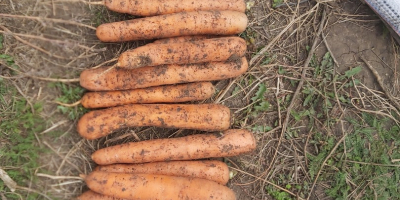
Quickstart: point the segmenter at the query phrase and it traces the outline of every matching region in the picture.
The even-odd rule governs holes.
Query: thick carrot
[[[148,44],[125,52],[120,55],[117,65],[118,67],[135,68],[146,66],[153,66],[167,64],[182,64],[199,63],[221,61],[243,57],[246,51],[247,46],[245,40],[239,37],[222,37],[220,38],[207,39],[188,42],[161,44]]]
[[[243,32],[246,28],[248,20],[244,13],[233,11],[197,11],[195,12],[186,12],[150,17],[135,19],[126,21],[109,23],[103,24],[97,27],[96,34],[99,39],[104,42],[119,42],[150,39],[164,38],[193,35],[234,35]]]
[[[174,43],[191,42],[200,40],[209,39],[217,36],[205,35],[197,35],[195,36],[183,36],[179,37],[165,38],[156,40],[151,44],[167,44]]]
[[[84,95],[81,100],[81,104],[86,108],[95,108],[110,107],[129,104],[142,103],[171,103],[204,100],[209,98],[215,93],[215,89],[211,82],[195,82],[197,83],[192,83],[177,85],[162,86],[140,89],[119,91],[97,92],[89,92]]]
[[[223,162],[215,160],[207,160],[205,161],[180,161],[160,162],[156,162],[140,164],[121,164],[105,165],[96,167],[94,171],[113,172],[118,173],[141,174],[151,174],[164,175],[186,177],[207,179],[218,183],[224,185],[229,181],[229,170],[227,165]]]
[[[127,199],[116,198],[114,197],[108,196],[88,190],[88,191],[85,192],[78,197],[77,196],[77,200],[129,200]]]
[[[162,15],[174,13],[196,11],[221,10],[229,10],[241,12],[245,12],[245,8],[246,9],[244,0],[203,0],[199,1],[193,0],[162,0],[164,1],[156,0],[105,0],[105,6],[110,10],[121,13],[125,13],[140,16],[149,16]]]
[[[219,131],[228,129],[230,125],[230,110],[226,106],[215,104],[132,104],[100,110],[91,111],[82,116],[78,122],[77,127],[78,133],[83,137],[87,139],[96,139],[102,137],[120,129],[139,126],[153,126],[169,128],[177,128],[215,131]]]
[[[255,139],[252,133],[246,130],[238,129],[232,129],[224,132],[224,136],[218,137],[212,134],[203,134],[193,135],[177,138],[160,139],[137,142],[133,142],[104,148],[96,151],[92,154],[92,158],[98,165],[104,165],[118,163],[140,163],[177,160],[190,160],[207,158],[220,157],[234,156],[249,152],[256,148],[256,144]]]
[[[199,64],[177,65],[166,65],[149,67],[145,67],[134,69],[129,69],[117,68],[109,69],[109,67],[100,67],[100,68],[84,70],[80,76],[80,82],[81,86],[89,90],[94,91],[126,90],[131,89],[143,88],[162,85],[166,85],[180,83],[206,81],[210,81],[226,79],[238,76],[246,72],[248,68],[248,64],[246,59],[244,57],[232,62],[215,62]]]
[[[219,184],[205,179],[181,177],[161,175],[139,174],[109,173],[107,172],[94,171],[85,178],[86,183],[89,188],[94,191],[102,194],[119,198],[125,198],[139,200],[159,200],[163,199],[168,200],[234,200],[236,199],[234,192],[225,186]]]

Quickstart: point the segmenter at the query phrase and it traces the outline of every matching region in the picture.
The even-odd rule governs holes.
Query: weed
[[[53,87],[55,87],[61,91],[61,96],[56,99],[59,102],[67,104],[76,102],[80,100],[82,96],[85,91],[82,87],[70,85],[64,84],[66,83],[62,83],[56,82],[58,83],[53,83],[48,86]],[[83,114],[87,112],[89,110],[85,109],[82,105],[80,105],[73,107],[68,107],[60,105],[56,107],[58,110],[67,115],[69,119],[74,120],[80,118]]]
[[[266,189],[269,195],[271,195],[274,199],[279,200],[292,200],[291,195],[283,191],[276,190],[276,189],[270,186],[267,186]]]
[[[326,191],[327,195],[336,199],[353,199],[357,197],[362,197],[359,199],[372,199],[377,196],[380,199],[400,199],[400,168],[391,166],[391,160],[400,157],[399,144],[400,146],[399,126],[391,124],[390,120],[383,118],[381,119],[371,114],[361,112],[362,120],[356,120],[352,118],[345,119],[353,126],[353,131],[349,133],[345,140],[345,144],[341,143],[335,153],[328,162],[322,180],[329,181],[332,187]],[[319,153],[315,156],[308,155],[310,162],[310,175],[313,176],[320,166],[323,161],[334,145],[335,137],[326,135],[324,139],[320,134],[315,134],[312,143],[319,145],[318,146]],[[322,141],[328,141],[327,143]]]
[[[276,8],[283,3],[283,0],[272,0],[272,7],[275,8]]]
[[[396,167],[390,167],[393,163],[390,161],[400,157],[399,144],[400,146],[399,126],[395,125],[387,118],[380,118],[371,114],[362,112],[357,114],[357,117],[347,117],[346,120],[350,125],[348,135],[327,161],[323,172],[319,178],[319,181],[327,182],[331,187],[326,190],[326,194],[335,199],[377,199],[400,199],[400,168]],[[312,119],[318,119],[327,129],[334,130],[329,126],[334,126],[338,120],[331,118],[332,104],[335,100],[336,94],[341,102],[346,103],[350,101],[345,91],[334,93],[332,85],[332,81],[337,81],[345,88],[351,89],[360,82],[353,77],[361,71],[361,67],[357,66],[347,71],[342,75],[333,75],[333,64],[329,54],[327,52],[320,63],[314,57],[310,65],[314,70],[314,78],[320,80],[316,83],[307,83],[302,92],[304,97],[303,106],[304,110],[300,111],[292,111],[292,115],[296,121],[304,120],[304,117],[308,117],[309,128],[315,127],[316,131],[312,134],[312,137],[309,143],[315,150],[314,155],[308,153],[306,158],[309,160],[308,173],[313,180],[320,169],[323,162],[330,153],[338,140],[337,136],[332,134],[328,134],[317,126]]]
[[[263,112],[268,110],[270,106],[270,103],[265,99],[264,95],[267,91],[266,85],[264,83],[260,83],[262,84],[259,84],[259,88],[254,97],[251,98],[254,104],[255,103],[251,112],[253,116],[257,116],[260,112]]]
[[[42,103],[37,103],[33,104],[33,110],[25,99],[21,98],[13,87],[9,87],[5,80],[0,80],[0,108],[3,112],[0,112],[0,139],[1,143],[0,152],[0,166],[5,166],[5,169],[9,176],[20,185],[27,185],[30,181],[35,182],[35,177],[34,172],[39,167],[38,164],[39,155],[46,151],[37,145],[35,134],[45,130],[45,121],[40,115],[42,108]],[[8,189],[0,179],[0,191],[7,191],[4,196],[8,199],[20,199],[19,194],[14,193],[10,193]],[[36,199],[37,194],[31,193],[26,195],[26,199]],[[5,99],[5,93],[9,98]]]

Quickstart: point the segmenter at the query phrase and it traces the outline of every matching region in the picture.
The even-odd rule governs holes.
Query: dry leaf
[[[4,170],[0,168],[0,179],[3,180],[3,181],[8,188],[13,192],[16,190],[17,184],[15,181],[10,178],[8,174]]]

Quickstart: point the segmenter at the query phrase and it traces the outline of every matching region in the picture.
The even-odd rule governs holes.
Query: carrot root
[[[242,129],[231,129],[226,131],[222,137],[218,137],[212,134],[203,134],[193,135],[177,138],[160,139],[129,143],[113,146],[97,150],[92,154],[92,158],[98,165],[105,165],[119,163],[142,163],[181,160],[193,160],[206,158],[223,157],[235,156],[253,151],[256,147],[256,143],[252,132]]]

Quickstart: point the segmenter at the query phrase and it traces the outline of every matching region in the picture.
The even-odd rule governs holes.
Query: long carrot
[[[198,35],[194,36],[182,36],[178,37],[166,38],[156,40],[151,44],[166,44],[177,43],[188,42],[192,42],[200,40],[215,38],[217,36],[205,35]]]
[[[181,12],[199,11],[216,10],[229,10],[241,12],[245,12],[245,2],[242,0],[203,0],[199,1],[193,0],[162,0],[164,1],[156,0],[105,0],[104,3],[106,7],[110,10],[121,13],[124,13],[141,16],[147,16],[162,15]]]
[[[96,34],[99,39],[104,42],[122,42],[126,41],[139,40],[163,38],[192,35],[232,35],[240,33],[244,31],[247,25],[248,19],[244,13],[233,11],[198,11],[194,12],[186,12],[150,17],[135,19],[126,21],[103,24],[97,27]]]
[[[198,82],[192,83],[185,84],[164,86],[152,87],[141,89],[118,91],[96,92],[89,92],[84,95],[81,100],[81,104],[86,108],[97,108],[110,107],[129,104],[142,103],[171,103],[193,101],[204,100],[211,97],[214,93],[215,89],[211,82]]]
[[[108,196],[88,190],[88,191],[85,192],[78,197],[77,196],[77,200],[128,200],[130,199],[125,199],[117,198],[109,196]]]
[[[237,129],[232,129],[224,132],[224,136],[218,137],[212,134],[203,134],[193,135],[177,138],[160,139],[137,142],[127,143],[97,150],[92,154],[92,158],[98,165],[104,165],[118,163],[142,163],[163,161],[184,160],[190,160],[207,158],[235,156],[252,151],[256,148],[256,143],[253,134],[247,130]]]
[[[135,68],[146,66],[153,66],[167,64],[182,64],[199,63],[221,61],[243,57],[246,51],[247,46],[245,40],[239,37],[223,37],[219,38],[207,39],[188,42],[161,44],[153,44],[151,43],[125,52],[120,55],[117,65],[118,67]]]
[[[94,91],[126,90],[131,89],[143,88],[162,85],[166,85],[180,83],[206,81],[210,81],[226,79],[238,76],[246,72],[248,68],[248,64],[246,58],[242,58],[231,62],[215,62],[198,64],[178,65],[166,65],[149,67],[145,67],[134,69],[128,69],[104,67],[93,69],[84,70],[80,76],[80,82],[81,86],[89,90]]]
[[[215,104],[130,104],[132,105],[127,105],[98,110],[91,111],[82,116],[79,120],[77,126],[77,130],[80,135],[87,139],[97,139],[120,129],[131,127],[144,126],[153,126],[169,128],[195,129],[200,130],[219,131],[228,129],[230,125],[230,110],[226,106]]]
[[[106,195],[119,198],[125,198],[139,200],[159,200],[163,199],[168,200],[234,200],[236,199],[234,192],[225,186],[219,184],[205,179],[180,177],[161,175],[138,174],[111,173],[95,171],[88,175],[85,179],[87,186],[94,191]]]
[[[98,171],[119,173],[140,174],[149,174],[164,175],[186,177],[207,179],[218,183],[224,185],[229,181],[229,170],[227,165],[223,162],[215,160],[206,160],[204,161],[180,161],[160,162],[156,162],[140,164],[119,164],[105,165],[97,166],[94,171]]]

